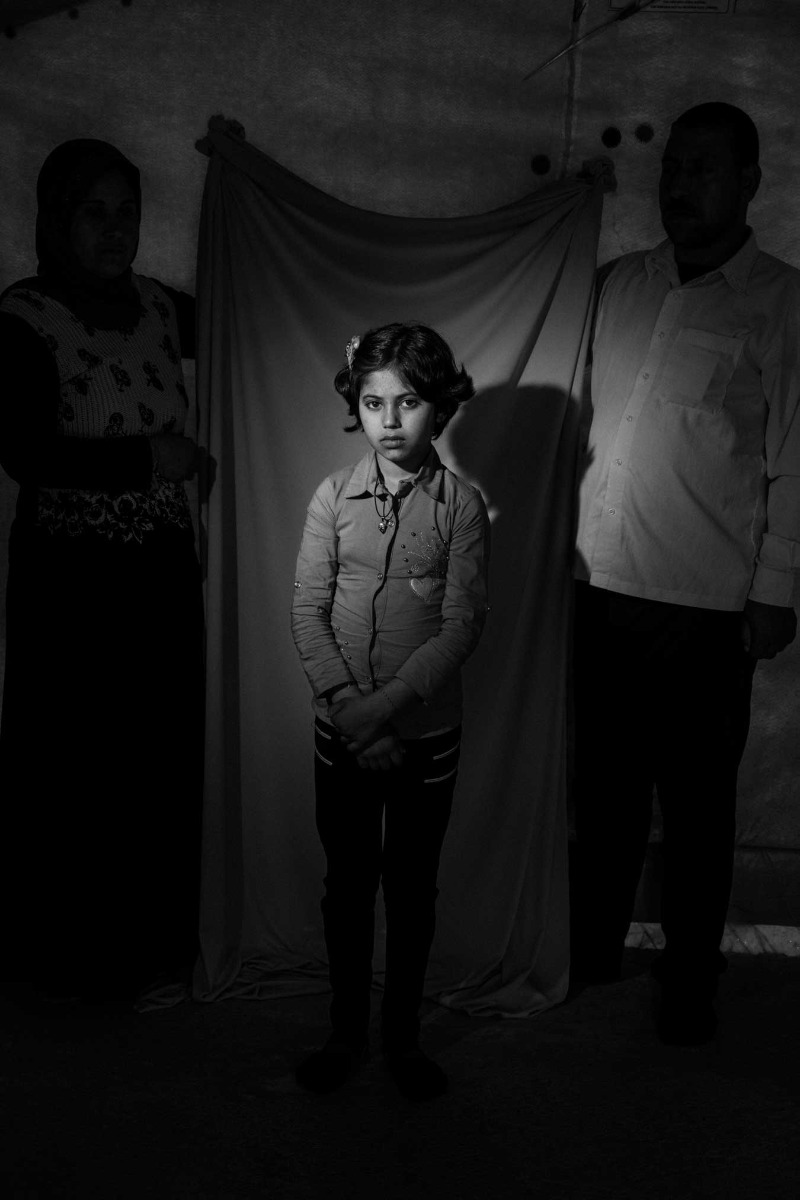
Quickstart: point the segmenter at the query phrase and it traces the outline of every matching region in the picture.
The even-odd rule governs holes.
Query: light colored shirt
[[[401,738],[416,738],[460,723],[462,703],[460,668],[478,643],[486,617],[489,544],[489,518],[480,492],[443,466],[433,447],[401,503],[396,522],[381,533],[379,511],[386,507],[374,498],[386,492],[378,482],[376,455],[370,451],[359,463],[328,476],[317,489],[309,505],[297,564],[291,620],[293,637],[314,695],[313,710],[323,719],[329,719],[325,691],[339,684],[354,681],[365,696],[397,677],[413,689],[421,699],[391,722]]]
[[[609,274],[599,297],[593,349],[590,419],[580,484],[576,576],[600,588],[693,607],[736,611],[749,599],[788,608],[795,602],[800,557],[800,271],[759,250],[752,231],[744,245],[725,265],[681,286],[670,242],[622,257]]]

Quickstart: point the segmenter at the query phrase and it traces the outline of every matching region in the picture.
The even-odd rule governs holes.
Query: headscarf
[[[109,280],[99,278],[81,266],[73,251],[70,240],[70,228],[76,207],[100,177],[112,171],[119,171],[130,184],[141,214],[141,190],[139,170],[116,148],[105,142],[92,139],[75,139],[62,144],[52,151],[43,164],[37,182],[37,198],[36,245],[40,290],[65,304],[83,320],[99,328],[135,327],[141,311],[138,293],[133,283],[130,266],[120,277]]]

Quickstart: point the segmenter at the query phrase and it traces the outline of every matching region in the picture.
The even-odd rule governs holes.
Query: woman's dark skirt
[[[191,531],[154,531],[141,542],[118,544],[89,537],[55,538],[16,523],[10,535],[7,604],[7,656],[0,737],[0,807],[3,836],[3,978],[35,981],[55,989],[90,996],[132,996],[158,978],[187,978],[196,953],[202,783],[203,683],[203,611],[200,572]]]

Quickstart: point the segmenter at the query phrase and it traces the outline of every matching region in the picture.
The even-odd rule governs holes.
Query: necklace
[[[395,498],[386,490],[379,498],[378,493],[378,482],[376,478],[374,496],[375,509],[379,517],[379,529],[381,534],[385,534],[388,527],[395,525],[395,514],[394,510]],[[381,509],[378,508],[378,499],[381,503]]]
[[[411,481],[405,480],[400,485],[396,494],[392,495],[386,486],[385,482],[381,480],[382,487],[385,489],[382,495],[378,496],[378,479],[376,478],[373,496],[376,512],[379,517],[379,529],[381,534],[385,534],[387,528],[394,526],[403,500],[411,489]],[[377,508],[379,499],[381,503],[381,509]]]

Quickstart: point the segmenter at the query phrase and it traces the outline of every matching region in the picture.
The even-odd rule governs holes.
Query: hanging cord
[[[564,102],[562,147],[561,160],[558,172],[558,178],[565,179],[572,151],[575,129],[575,120],[577,81],[579,60],[577,55],[571,55],[568,64],[566,91]],[[571,33],[573,45],[577,43],[583,16],[588,5],[588,0],[575,0],[573,12]]]
[[[655,0],[633,0],[626,7],[620,10],[608,20],[593,28],[573,40],[564,48],[535,68],[524,77],[521,82],[525,82],[590,38],[610,27],[617,22],[636,15],[650,6]],[[573,16],[573,22],[580,20],[585,7],[580,9],[576,5],[577,18]]]

